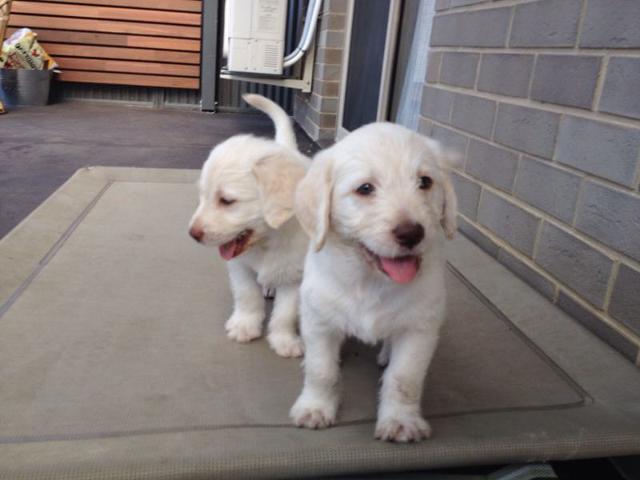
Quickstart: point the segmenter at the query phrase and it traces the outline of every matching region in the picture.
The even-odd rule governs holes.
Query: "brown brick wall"
[[[312,92],[308,94],[297,92],[294,101],[294,118],[312,139],[322,145],[327,145],[333,142],[335,137],[337,121],[338,98],[340,91],[343,47],[345,42],[345,33],[347,0],[325,0],[319,23],[316,39],[316,55],[313,78]]]

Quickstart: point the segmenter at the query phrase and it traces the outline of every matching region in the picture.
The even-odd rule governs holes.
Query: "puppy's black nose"
[[[191,227],[188,234],[198,242],[200,242],[202,239],[204,235],[204,231],[200,228],[194,226],[192,227]]]
[[[422,225],[418,223],[405,222],[398,225],[392,230],[392,232],[397,242],[402,246],[408,248],[412,248],[419,243],[424,237],[424,229]]]

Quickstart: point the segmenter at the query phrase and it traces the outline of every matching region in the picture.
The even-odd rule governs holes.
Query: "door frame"
[[[395,57],[401,16],[401,10],[402,0],[390,0],[390,10],[387,25],[380,89],[378,98],[377,121],[383,121],[387,119],[389,108]],[[347,80],[353,18],[354,4],[355,0],[348,0],[346,15],[345,39],[342,62],[342,67],[336,134],[336,141],[343,138],[350,132],[342,126],[346,86]]]

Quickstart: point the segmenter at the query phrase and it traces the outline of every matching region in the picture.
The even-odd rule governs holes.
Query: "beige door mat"
[[[449,317],[426,386],[424,409],[434,428],[434,438],[416,445],[392,445],[372,440],[379,374],[373,349],[352,342],[343,353],[344,400],[336,427],[321,432],[292,428],[286,415],[302,384],[300,361],[278,358],[262,340],[243,346],[225,339],[223,325],[232,308],[225,268],[214,249],[204,249],[188,238],[186,225],[196,203],[195,171],[96,167],[80,171],[0,243],[0,478],[21,479],[53,478],[148,479],[199,478],[298,478],[302,476],[373,472],[640,453],[640,371],[462,237],[449,244]]]

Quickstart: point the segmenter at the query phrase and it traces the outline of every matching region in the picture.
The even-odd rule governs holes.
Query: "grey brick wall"
[[[531,99],[539,101],[587,109],[591,108],[600,69],[601,58],[596,56],[554,55],[539,55],[535,67],[531,93]]]
[[[513,187],[518,166],[518,155],[509,150],[504,149],[479,140],[471,139],[469,146],[467,158],[466,172],[475,177],[481,181],[500,189],[511,192]]]
[[[314,141],[321,145],[331,144],[334,140],[337,122],[338,101],[340,86],[343,48],[345,41],[345,35],[347,0],[324,0],[316,37],[316,53],[312,89],[311,94],[296,93],[294,100],[294,117],[296,121]]]
[[[459,199],[460,231],[610,345],[639,365],[640,327],[640,29],[640,0],[436,0],[431,40],[422,103],[421,129],[464,157],[453,177]]]
[[[531,75],[534,59],[534,55],[513,54],[496,54],[488,53],[483,56],[482,63],[478,78],[477,89],[481,91],[517,97],[526,97],[529,89],[529,80]]]
[[[478,54],[463,53],[444,53],[440,69],[440,78],[442,82],[452,85],[470,88],[474,86],[479,56]]]

